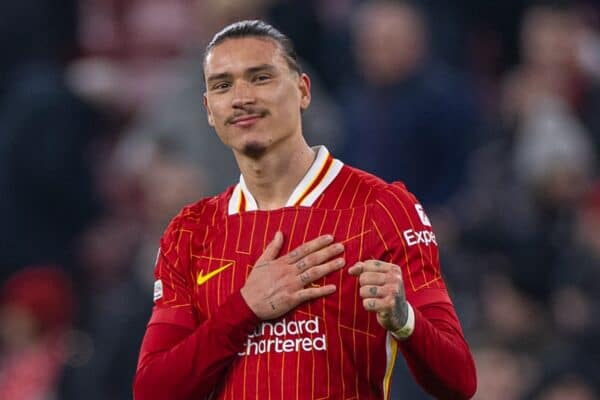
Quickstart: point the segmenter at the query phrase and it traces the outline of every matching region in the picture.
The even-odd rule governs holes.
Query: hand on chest
[[[336,314],[340,320],[347,319],[350,325],[355,325],[355,321],[364,318],[366,324],[368,317],[361,308],[358,280],[348,274],[347,269],[360,259],[375,256],[369,252],[371,230],[368,221],[366,207],[338,210],[331,210],[300,207],[296,208],[291,207],[273,211],[248,212],[230,216],[208,233],[200,254],[192,254],[193,267],[192,272],[195,286],[196,303],[200,311],[210,315],[233,292],[240,289],[260,256],[277,231],[284,233],[284,244],[279,256],[283,256],[305,243],[321,235],[332,234],[335,242],[344,244],[345,267],[306,285],[311,286],[335,284],[338,289],[331,295],[302,304],[287,315],[300,314],[322,316]]]

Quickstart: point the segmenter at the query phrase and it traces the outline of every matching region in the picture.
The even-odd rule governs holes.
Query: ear
[[[212,113],[208,104],[208,101],[206,93],[204,93],[203,96],[203,103],[207,113],[208,122],[211,127],[214,127],[215,125],[214,119]]]
[[[310,104],[311,100],[311,83],[310,79],[308,75],[303,72],[299,77],[298,84],[298,88],[300,92],[301,97],[300,98],[300,106],[303,111],[308,108]]]

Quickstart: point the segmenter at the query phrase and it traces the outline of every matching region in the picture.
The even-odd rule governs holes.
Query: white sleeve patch
[[[415,208],[423,225],[426,226],[430,227],[432,226],[430,221],[423,208],[421,204],[415,204]]]
[[[162,281],[159,279],[154,282],[153,301],[155,302],[161,298],[163,297],[163,288]]]

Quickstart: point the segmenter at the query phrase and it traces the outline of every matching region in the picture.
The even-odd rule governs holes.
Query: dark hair
[[[276,42],[281,48],[288,65],[290,69],[300,74],[302,70],[298,61],[298,57],[290,38],[285,35],[271,25],[261,20],[244,20],[233,23],[227,26],[217,33],[215,35],[205,49],[204,58],[204,64],[206,61],[207,55],[219,44],[228,39],[250,37],[268,38]]]

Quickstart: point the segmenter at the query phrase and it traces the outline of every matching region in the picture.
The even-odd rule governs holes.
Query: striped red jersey
[[[375,313],[365,311],[359,292],[359,279],[348,274],[347,269],[359,260],[376,259],[401,265],[408,302],[416,309],[431,303],[451,304],[440,271],[437,243],[430,223],[422,207],[401,183],[388,184],[365,172],[344,165],[320,146],[315,162],[294,191],[285,207],[270,211],[259,210],[242,177],[239,183],[225,192],[187,207],[173,220],[162,239],[155,274],[155,305],[149,325],[165,323],[177,325],[193,331],[206,324],[213,324],[197,347],[197,358],[206,358],[206,371],[194,371],[199,382],[188,398],[245,399],[388,399],[392,370],[397,352],[397,341],[377,323]],[[338,289],[331,295],[305,303],[276,320],[258,321],[239,294],[248,274],[277,231],[283,232],[285,240],[281,255],[322,234],[331,234],[345,246],[346,267],[323,278],[313,285],[335,284]],[[145,341],[141,352],[139,368],[152,358]]]

